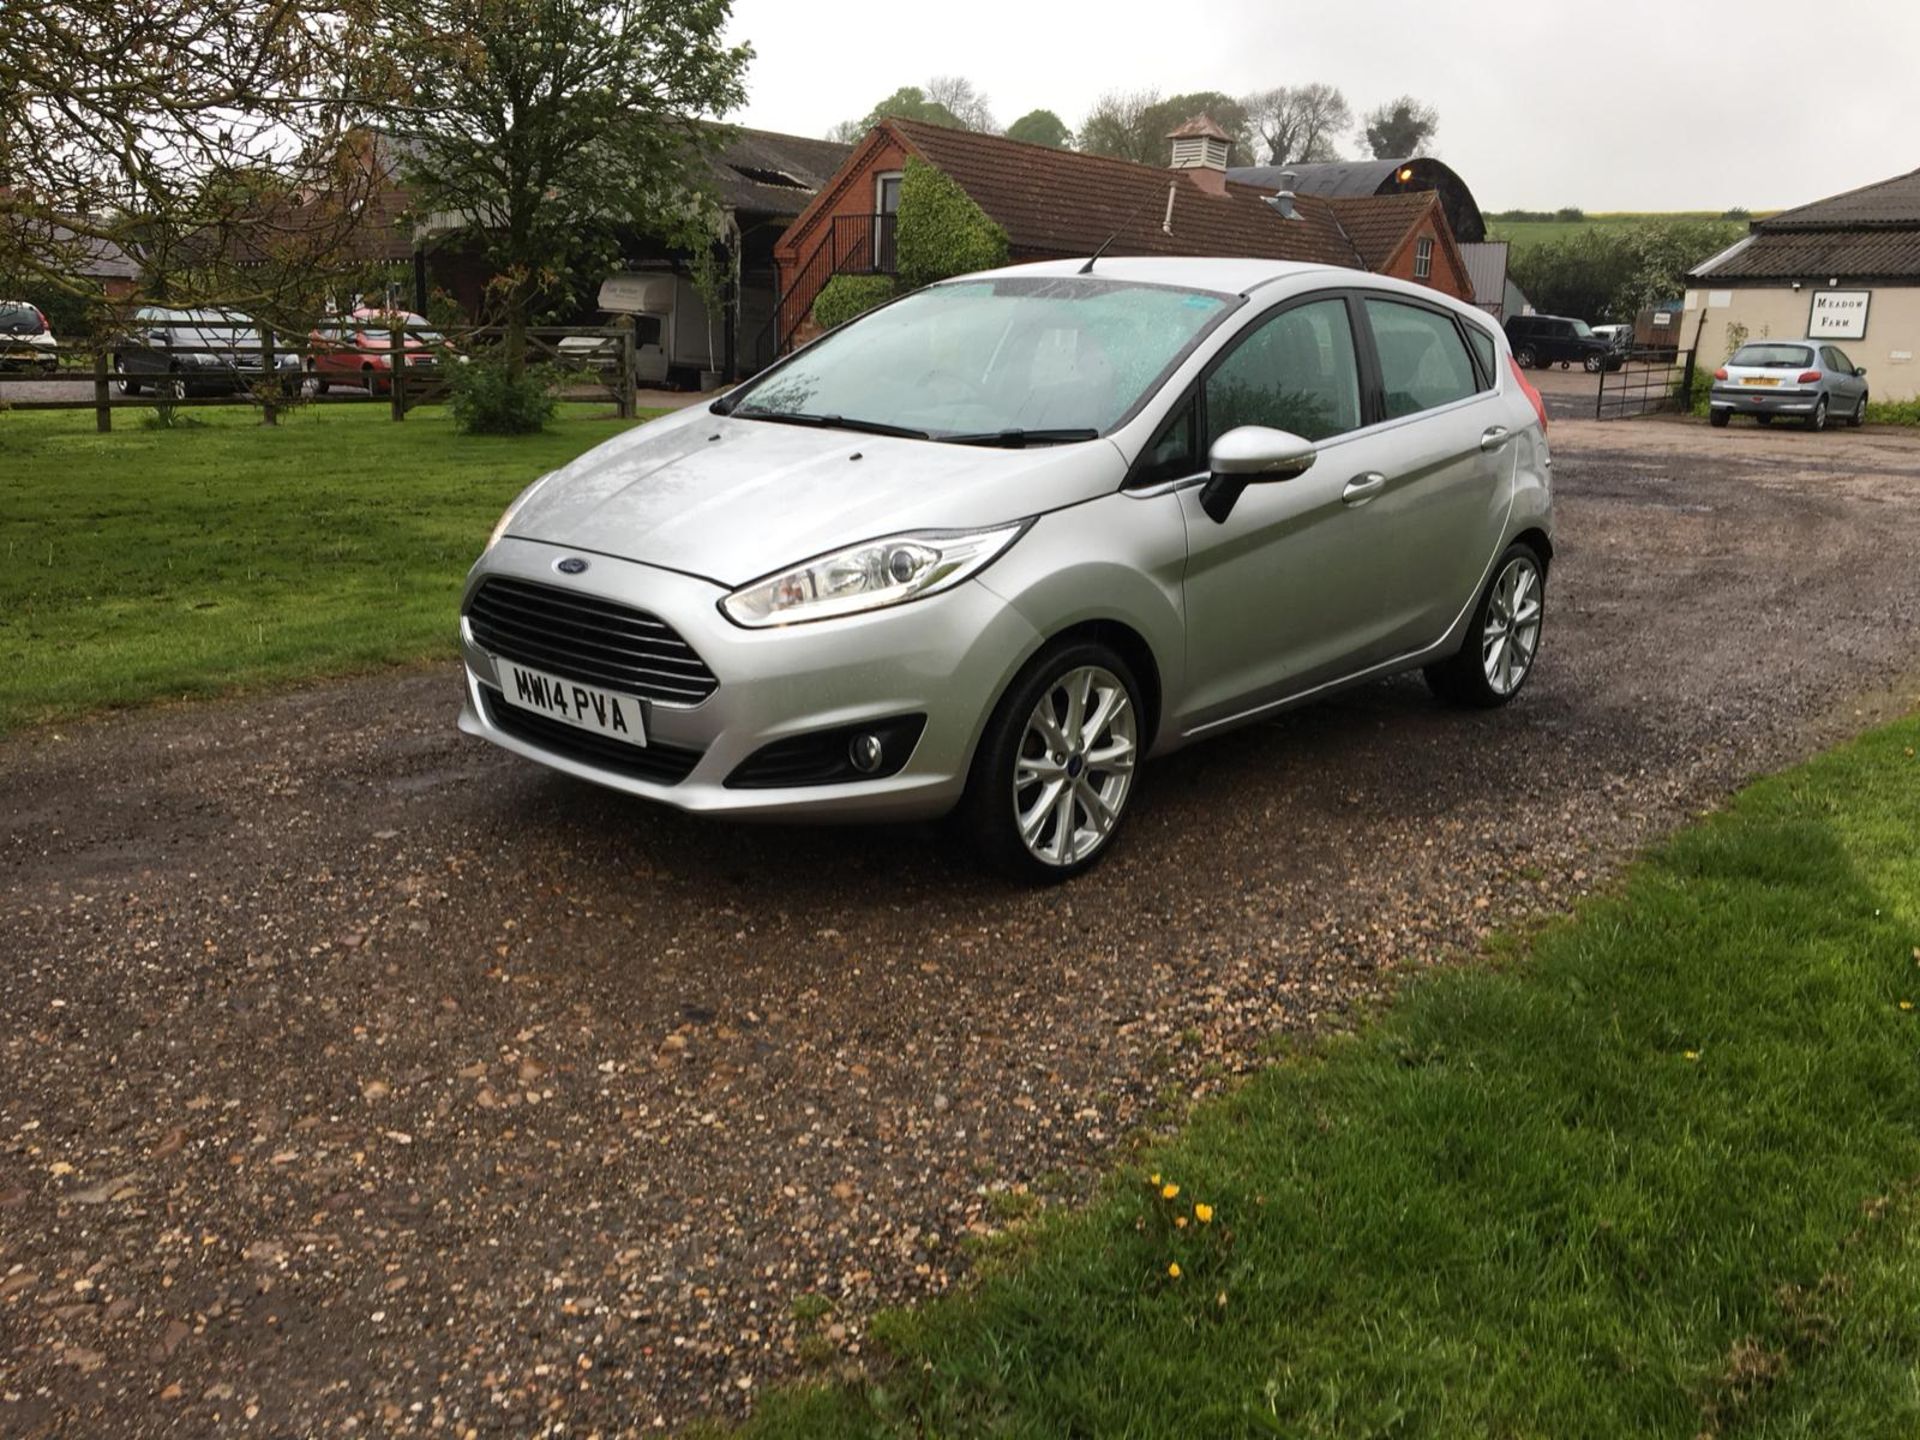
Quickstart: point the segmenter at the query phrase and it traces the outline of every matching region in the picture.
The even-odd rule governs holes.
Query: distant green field
[[[1651,222],[1690,222],[1720,220],[1723,213],[1711,211],[1676,211],[1672,212],[1589,212],[1582,221],[1506,221],[1493,214],[1488,215],[1488,239],[1510,241],[1517,252],[1546,242],[1562,240],[1585,228],[1600,226],[1625,226]],[[1774,212],[1752,212],[1757,218]]]

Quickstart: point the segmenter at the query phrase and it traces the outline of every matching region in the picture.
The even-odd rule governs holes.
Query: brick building
[[[1087,256],[1111,239],[1108,254],[1223,256],[1303,261],[1373,271],[1427,284],[1469,301],[1474,290],[1437,190],[1327,197],[1293,191],[1282,181],[1272,185],[1237,182],[1227,171],[1229,139],[1208,117],[1196,117],[1171,135],[1168,168],[1014,142],[1007,138],[889,118],[869,132],[773,247],[781,293],[775,321],[783,351],[806,326],[815,297],[834,274],[893,272],[893,227],[907,158],[925,160],[956,182],[1007,234],[1012,262]]]

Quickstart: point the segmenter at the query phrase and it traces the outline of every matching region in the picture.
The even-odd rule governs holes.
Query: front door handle
[[[1342,502],[1349,506],[1358,506],[1370,500],[1384,489],[1388,478],[1380,472],[1368,472],[1351,479],[1344,488],[1342,494]]]
[[[1495,425],[1485,430],[1479,442],[1479,447],[1484,453],[1496,450],[1505,444],[1510,437],[1510,432],[1507,427]]]

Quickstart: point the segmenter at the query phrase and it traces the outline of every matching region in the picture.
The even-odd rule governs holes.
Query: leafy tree
[[[1016,119],[1008,128],[1006,134],[1010,139],[1057,149],[1066,148],[1072,144],[1073,134],[1057,114],[1049,109],[1036,109]]]
[[[955,129],[989,131],[995,128],[986,97],[963,77],[937,76],[925,88],[905,85],[875,104],[864,116],[838,124],[828,131],[827,139],[850,144],[859,140],[883,118],[897,117]]]
[[[81,274],[93,260],[118,251],[139,258],[146,277],[185,303],[214,298],[264,311],[286,290],[312,291],[319,273],[349,249],[376,177],[350,143],[338,89],[350,36],[324,4],[291,4],[284,0],[39,0],[0,5],[0,274],[10,287],[97,303],[99,290]]]
[[[618,231],[635,228],[682,235],[691,247],[711,242],[710,213],[699,204],[701,151],[724,138],[701,118],[722,115],[744,101],[743,76],[752,51],[722,41],[730,0],[368,0],[361,93],[398,138],[416,212],[448,219],[444,237],[466,243],[483,255],[495,276],[491,297],[506,323],[506,362],[515,374],[524,363],[525,329],[542,288],[591,255],[613,256]]]
[[[1363,138],[1374,158],[1407,158],[1424,154],[1438,126],[1438,113],[1434,108],[1408,95],[1402,95],[1368,112],[1363,119]]]
[[[1686,271],[1740,237],[1739,225],[1708,220],[1704,222],[1656,222],[1617,226],[1589,226],[1563,239],[1516,251],[1510,264],[1513,277],[1539,311],[1596,320],[1629,320],[1646,306],[1672,300],[1684,291]]]
[[[1132,92],[1111,92],[1101,97],[1078,131],[1081,150],[1156,166],[1166,166],[1170,158],[1169,133],[1188,120],[1203,114],[1214,120],[1231,137],[1235,150],[1230,158],[1243,162],[1254,154],[1253,129],[1244,103],[1219,91],[1190,92],[1163,98],[1155,90]]]
[[[1269,164],[1312,163],[1338,160],[1337,138],[1354,124],[1351,110],[1341,91],[1334,86],[1316,82],[1290,87],[1280,87],[1251,94],[1243,101],[1254,131],[1267,147]]]

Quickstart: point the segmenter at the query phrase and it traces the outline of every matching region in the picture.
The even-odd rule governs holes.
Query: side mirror
[[[1864,377],[1867,373],[1866,367],[1862,366],[1854,368],[1853,374],[1857,377]]]
[[[1248,484],[1288,481],[1306,472],[1315,463],[1317,452],[1314,443],[1290,432],[1259,426],[1240,426],[1221,436],[1212,446],[1209,457],[1210,478],[1202,488],[1199,499],[1205,513],[1217,523],[1224,523]]]

